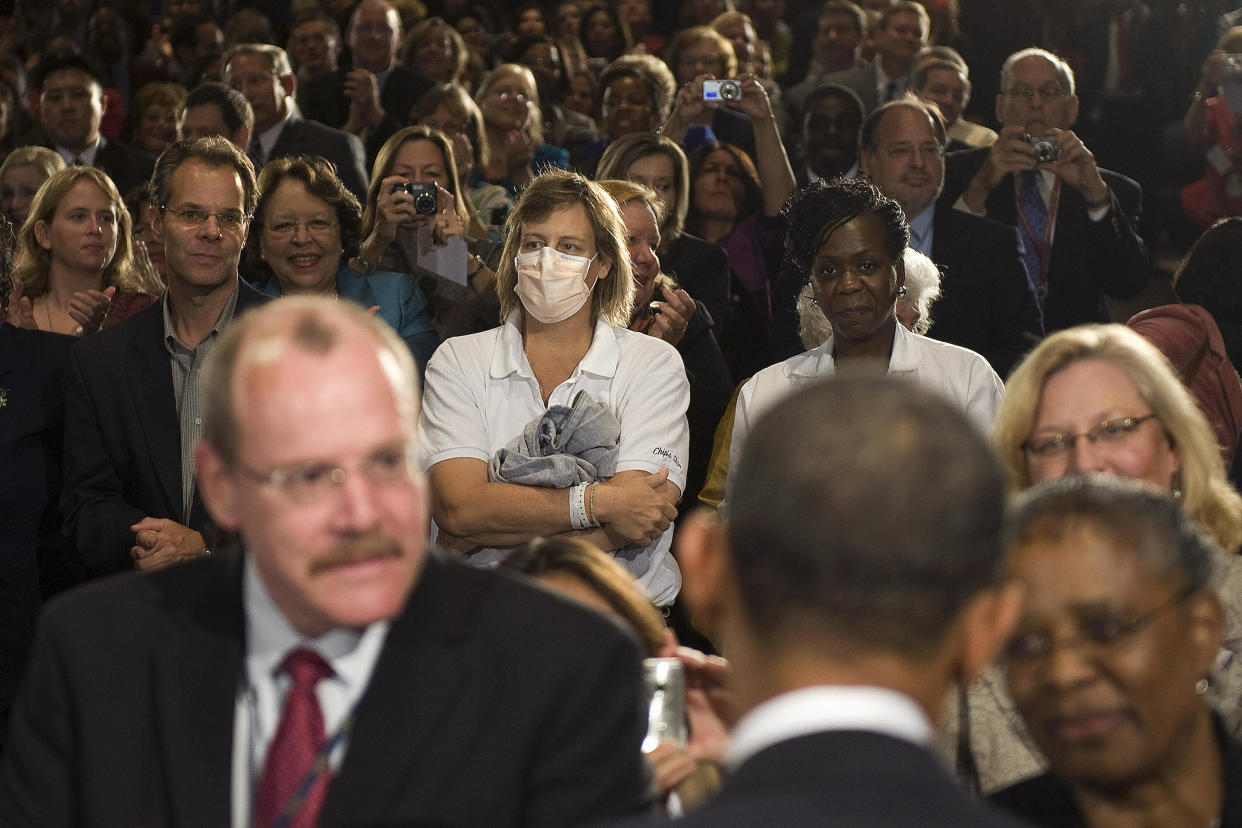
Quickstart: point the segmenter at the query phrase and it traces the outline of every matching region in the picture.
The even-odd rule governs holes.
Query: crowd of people
[[[1016,6],[984,0],[630,0],[499,3],[492,0],[16,1],[0,31],[0,825],[642,825],[677,816],[690,825],[1242,826],[1242,232],[1242,9],[1229,0],[1048,0]]]

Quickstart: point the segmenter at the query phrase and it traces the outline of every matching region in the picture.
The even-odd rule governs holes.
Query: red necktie
[[[315,691],[318,681],[332,674],[332,670],[319,654],[309,649],[297,649],[290,652],[280,668],[290,676],[291,684],[286,694],[279,726],[268,750],[256,800],[254,824],[256,828],[267,828],[277,820],[299,794],[299,790],[326,741],[323,716]],[[285,825],[289,828],[315,828],[330,779],[330,772],[325,768],[316,778],[300,803],[296,803]]]

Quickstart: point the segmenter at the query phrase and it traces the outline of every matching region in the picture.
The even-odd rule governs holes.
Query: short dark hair
[[[200,84],[188,93],[181,114],[188,108],[203,105],[213,105],[217,107],[227,127],[234,133],[243,126],[252,130],[254,123],[253,109],[242,93],[223,83],[212,81],[208,81]]]
[[[254,168],[249,158],[231,141],[221,136],[209,136],[200,138],[182,140],[171,145],[158,157],[151,178],[152,205],[162,211],[171,197],[172,179],[177,169],[191,159],[198,159],[211,166],[233,168],[238,174],[242,183],[244,195],[244,210],[247,215],[252,215],[256,207],[258,195]]]
[[[947,135],[943,117],[935,105],[930,105],[911,96],[885,103],[871,112],[863,123],[860,132],[860,148],[873,152],[877,149],[876,134],[884,117],[895,109],[904,107],[921,112],[931,119],[937,142],[942,147],[947,146]]]
[[[601,100],[611,82],[622,77],[633,78],[646,86],[655,119],[658,123],[668,118],[676,92],[676,80],[663,61],[652,55],[642,54],[640,55],[624,55],[609,63],[600,75],[599,82]]]
[[[920,18],[924,34],[928,34],[930,27],[930,17],[924,6],[913,0],[898,0],[894,4],[883,10],[880,15],[878,28],[882,30],[889,27],[894,16],[901,13],[913,14]]]
[[[966,69],[963,65],[950,60],[937,58],[919,63],[912,74],[909,83],[909,89],[916,92],[923,89],[927,82],[929,74],[933,71],[951,71],[961,76],[964,82],[965,88],[969,91],[971,86]]]
[[[301,182],[312,196],[319,198],[332,207],[339,225],[343,262],[357,255],[361,239],[362,209],[357,197],[344,186],[331,162],[321,156],[304,156],[277,158],[264,165],[258,179],[259,198],[252,220],[252,231],[248,237],[244,253],[248,276],[256,283],[274,275],[270,265],[263,260],[260,247],[268,197],[272,195],[283,181],[294,180]]]
[[[727,525],[734,580],[750,625],[764,638],[815,630],[853,650],[890,651],[918,658],[933,653],[970,599],[1000,579],[1003,560],[1001,536],[1005,507],[1004,472],[982,433],[956,404],[907,380],[878,376],[843,376],[813,385],[785,399],[760,419],[742,453]]]
[[[866,110],[858,94],[848,87],[833,83],[823,83],[813,89],[807,96],[802,107],[804,119],[806,115],[819,100],[833,97],[841,99],[855,111],[860,125],[864,118]]]
[[[80,71],[88,75],[96,85],[103,86],[101,73],[94,62],[79,52],[57,52],[46,56],[36,67],[32,76],[32,86],[40,95],[48,77],[57,72],[72,70]]]
[[[849,0],[828,0],[820,9],[816,21],[821,21],[830,14],[836,14],[850,17],[854,20],[857,30],[860,35],[865,33],[867,28],[867,19],[866,14],[861,7]]]
[[[786,249],[785,264],[800,276],[803,282],[809,280],[815,255],[830,235],[843,225],[863,214],[875,216],[880,222],[885,235],[885,250],[892,260],[899,261],[909,240],[909,227],[900,205],[865,178],[813,182],[795,191],[782,211],[786,219]]]
[[[1005,543],[1007,549],[1038,541],[1056,541],[1071,533],[1084,529],[1094,530],[1116,540],[1119,546],[1132,550],[1145,568],[1160,576],[1173,578],[1188,592],[1211,586],[1216,575],[1214,558],[1223,555],[1216,543],[1210,539],[1176,499],[1146,483],[1103,475],[1086,475],[1058,479],[1036,485],[1016,498],[1007,521]]]
[[[698,219],[693,192],[695,184],[708,158],[713,152],[720,151],[726,152],[738,166],[744,188],[743,203],[739,206],[738,221],[760,212],[764,206],[764,191],[753,161],[742,149],[730,143],[718,141],[704,141],[687,155],[690,168],[690,203],[687,227],[692,231],[697,230]]]

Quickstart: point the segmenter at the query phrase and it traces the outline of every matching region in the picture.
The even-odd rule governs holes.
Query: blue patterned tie
[[[1024,245],[1023,255],[1029,273],[1042,284],[1046,278],[1046,270],[1041,261],[1041,250],[1047,229],[1048,217],[1048,209],[1039,188],[1040,171],[1028,170],[1022,173],[1022,181],[1019,192],[1019,206],[1025,219],[1025,226],[1030,236]]]
[[[263,157],[262,146],[259,137],[257,135],[251,140],[247,152],[257,175],[263,164]]]

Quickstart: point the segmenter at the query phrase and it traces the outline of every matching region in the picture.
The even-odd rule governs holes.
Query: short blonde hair
[[[616,202],[600,185],[574,172],[551,168],[534,178],[522,192],[506,220],[504,247],[496,278],[496,289],[500,303],[501,317],[506,318],[521,306],[516,291],[516,269],[514,260],[519,253],[524,226],[529,222],[541,219],[557,209],[579,204],[585,209],[592,227],[597,254],[613,267],[608,278],[597,281],[592,294],[592,317],[616,326],[628,326],[635,291],[627,247],[625,227]]]
[[[491,70],[483,77],[475,94],[475,100],[482,112],[485,102],[493,86],[502,79],[511,75],[518,75],[522,77],[528,88],[528,117],[522,129],[535,144],[542,144],[544,139],[540,101],[536,81],[530,69],[522,65],[513,63],[504,63]]]
[[[1221,454],[1210,425],[1164,356],[1139,334],[1119,324],[1080,326],[1051,334],[1016,367],[1006,385],[1006,397],[993,426],[993,441],[1008,472],[1011,486],[1020,491],[1032,484],[1023,444],[1029,438],[1044,387],[1051,377],[1075,363],[1086,360],[1106,361],[1123,371],[1160,422],[1181,459],[1180,484],[1183,508],[1226,550],[1236,550],[1242,541],[1242,499],[1228,482]]]
[[[61,170],[65,169],[67,165],[62,156],[53,150],[39,146],[22,146],[15,149],[5,157],[0,166],[0,177],[9,170],[19,167],[28,166],[33,167],[41,172],[45,180]]]
[[[680,30],[672,38],[665,52],[665,60],[672,72],[677,74],[681,53],[700,41],[708,41],[716,48],[720,60],[721,78],[733,78],[737,72],[737,61],[732,42],[725,38],[710,26],[695,26]]]
[[[14,279],[23,281],[23,295],[33,298],[45,294],[50,288],[51,253],[38,244],[35,232],[36,223],[53,221],[60,202],[79,181],[86,180],[96,185],[111,201],[117,220],[116,230],[117,246],[112,258],[103,271],[103,284],[120,289],[157,295],[163,292],[160,284],[146,282],[135,267],[132,249],[132,219],[116,186],[103,170],[90,166],[71,166],[61,170],[46,180],[35,195],[26,220],[19,232],[18,241],[20,252],[12,275]]]

